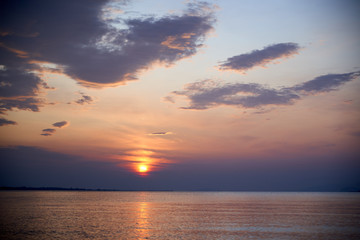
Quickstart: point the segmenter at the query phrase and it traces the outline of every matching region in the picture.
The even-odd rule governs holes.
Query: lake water
[[[280,239],[340,239],[360,239],[360,193],[260,193],[238,192],[87,192],[65,191],[0,191],[1,214],[0,227],[0,239]]]

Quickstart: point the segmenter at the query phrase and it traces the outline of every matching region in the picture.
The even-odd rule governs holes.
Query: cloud
[[[0,118],[0,126],[9,125],[16,125],[17,123],[17,122],[9,120],[2,118]]]
[[[222,105],[236,106],[250,108],[268,105],[285,105],[292,104],[294,100],[298,99],[300,97],[290,90],[284,89],[278,89],[267,88],[259,84],[252,83],[248,84],[245,83],[224,84],[222,85],[212,80],[204,80],[204,81],[193,83],[186,85],[184,91],[174,91],[173,94],[185,96],[189,98],[191,104],[187,107],[183,107],[183,109],[195,109],[199,110],[206,109]]]
[[[46,129],[41,130],[44,132],[51,133],[53,133],[57,130],[52,128],[48,128]]]
[[[70,123],[66,121],[59,121],[61,122],[56,122],[52,124],[55,128],[56,127],[60,128],[68,126]]]
[[[44,103],[43,99],[36,97],[38,93],[39,89],[43,88],[48,85],[40,79],[40,78],[30,71],[30,69],[35,69],[36,66],[27,62],[24,58],[18,57],[13,53],[7,49],[3,48],[3,46],[0,42],[0,63],[7,63],[0,69],[0,114],[4,114],[5,112],[16,108],[20,110],[39,111],[39,109]]]
[[[84,94],[85,93],[79,93],[81,94],[81,98],[75,101],[76,104],[82,105],[86,104],[90,104],[94,101],[92,97]]]
[[[350,133],[350,135],[356,137],[360,137],[360,131],[354,131]]]
[[[43,133],[39,135],[46,136],[52,136],[52,134],[50,133]]]
[[[322,75],[311,80],[291,87],[275,89],[262,85],[254,83],[229,83],[225,84],[214,80],[205,80],[185,85],[184,90],[182,91],[173,91],[172,95],[185,96],[190,100],[189,106],[181,108],[185,109],[192,109],[201,110],[211,108],[222,105],[233,106],[247,108],[257,108],[269,105],[288,105],[293,104],[295,100],[298,100],[310,93],[312,94],[333,91],[346,82],[356,79],[360,76],[360,72],[350,72],[352,73]]]
[[[154,136],[169,135],[174,134],[171,132],[156,132],[152,133],[149,134],[147,135]]]
[[[56,129],[52,128],[45,128],[47,129],[43,129],[41,134],[39,135],[46,136],[52,136],[56,131]],[[65,121],[61,121],[59,122],[58,122],[51,124],[55,127],[60,128],[65,127],[69,125],[69,122]]]
[[[11,99],[0,99],[0,114],[4,114],[6,111],[15,109],[16,108],[20,110],[27,110],[35,112],[39,112],[39,107],[43,106],[44,103],[43,99],[36,98],[30,97],[17,97],[19,98]]]
[[[52,136],[56,131],[56,129],[50,128],[46,128],[48,129],[43,129],[41,134],[39,135],[46,136]]]
[[[217,67],[221,70],[234,70],[242,72],[245,72],[257,66],[264,66],[269,63],[273,62],[275,59],[284,58],[297,54],[300,48],[298,44],[289,42],[290,43],[281,43],[270,45],[260,50],[253,50],[252,52],[238,55],[229,58]]]
[[[291,89],[301,92],[305,94],[312,94],[324,92],[327,92],[335,90],[345,83],[353,80],[359,77],[360,75],[360,71],[356,72],[353,72],[341,74],[330,74],[324,75],[317,77],[314,79],[295,86]]]
[[[75,79],[80,83],[86,86],[101,87],[110,84],[118,84],[135,79],[139,71],[147,69],[154,63],[160,63],[169,65],[181,59],[194,55],[201,46],[206,36],[213,28],[214,21],[213,8],[207,3],[196,3],[188,4],[188,8],[180,15],[169,15],[161,17],[146,17],[128,18],[127,14],[122,14],[123,18],[117,20],[117,24],[124,27],[120,29],[115,27],[100,16],[108,1],[90,1],[86,0],[70,1],[34,1],[30,3],[22,2],[6,1],[2,3],[0,27],[2,50],[7,52],[14,59],[18,60],[17,67],[22,74],[37,67],[28,63],[32,61],[50,62],[63,67],[64,73]],[[35,78],[31,80],[32,86],[22,87],[28,91],[36,91],[40,80]],[[8,68],[6,60],[3,67]]]

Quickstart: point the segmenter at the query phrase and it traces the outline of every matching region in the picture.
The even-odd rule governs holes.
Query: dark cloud
[[[41,134],[39,135],[46,136],[52,136],[56,131],[56,129],[50,128],[46,128],[48,129],[43,129]]]
[[[276,59],[287,57],[292,55],[297,54],[300,48],[298,44],[289,42],[291,43],[282,43],[270,45],[260,50],[254,50],[249,53],[237,55],[229,58],[218,66],[220,70],[234,70],[242,72],[245,72],[250,69],[257,66],[263,66],[271,62]]]
[[[355,132],[351,132],[350,135],[356,137],[360,137],[360,131],[353,131]]]
[[[5,111],[12,110],[15,108],[22,110],[39,111],[39,107],[43,105],[43,100],[36,97],[40,88],[44,87],[47,84],[29,70],[37,68],[36,66],[27,62],[24,58],[16,56],[16,53],[12,53],[10,50],[3,48],[3,46],[0,42],[0,64],[5,64],[0,70],[0,114],[4,114]]]
[[[90,104],[94,101],[92,97],[84,94],[83,93],[79,93],[81,94],[81,98],[75,101],[76,104],[82,105],[86,104]]]
[[[351,81],[355,79],[360,76],[360,71],[356,72],[352,72],[343,74],[330,74],[324,75],[317,77],[314,79],[295,86],[291,89],[301,92],[307,94],[307,93],[312,94],[324,92],[327,92],[335,90],[339,87],[347,82]]]
[[[41,130],[44,132],[51,133],[53,133],[57,130],[52,128],[48,128],[46,129]]]
[[[263,85],[252,83],[233,83],[224,84],[211,80],[206,80],[185,85],[185,90],[171,92],[175,95],[186,96],[190,101],[189,107],[181,107],[184,109],[198,109],[196,110],[206,109],[222,105],[235,106],[247,108],[253,108],[262,107],[268,105],[286,105],[293,104],[295,100],[299,100],[303,96],[316,93],[327,92],[335,90],[344,83],[355,79],[360,76],[360,72],[350,72],[352,73],[336,74],[330,74],[317,77],[314,79],[292,87],[276,89],[267,87]],[[267,111],[263,109],[262,112]]]
[[[0,114],[4,114],[6,112],[4,111],[12,110],[16,108],[20,110],[27,110],[35,112],[38,112],[40,107],[44,104],[44,100],[42,99],[31,97],[17,97],[19,98],[11,99],[0,99]]]
[[[117,29],[100,17],[103,9],[107,1],[91,1],[87,0],[69,1],[58,0],[54,1],[35,0],[30,3],[22,1],[2,1],[0,14],[1,18],[0,25],[2,48],[18,60],[17,67],[21,69],[21,73],[25,73],[23,65],[29,64],[30,60],[50,62],[63,66],[65,73],[75,79],[80,83],[87,86],[103,86],[107,84],[118,84],[122,82],[135,79],[138,72],[149,67],[154,63],[171,64],[178,60],[195,54],[202,43],[206,35],[211,29],[214,22],[213,11],[207,3],[189,4],[187,10],[181,15],[170,15],[159,18],[151,17],[142,17],[129,19],[125,18],[118,20],[124,29]],[[40,80],[33,80],[31,85],[26,91],[36,90],[36,86]],[[8,67],[7,61],[3,66]],[[35,66],[27,66],[31,69]]]
[[[220,105],[239,106],[250,108],[268,105],[284,105],[291,104],[294,100],[299,98],[299,96],[290,90],[284,89],[276,90],[278,89],[267,88],[259,84],[246,84],[238,83],[221,85],[211,80],[205,80],[205,81],[193,83],[186,86],[184,91],[174,91],[173,94],[187,96],[190,101],[190,106],[182,108],[184,109],[206,109]]]
[[[52,136],[52,134],[50,133],[43,133],[39,135],[46,136]]]
[[[52,124],[55,128],[56,127],[60,128],[68,126],[70,123],[66,121],[59,121],[61,122],[56,122]]]
[[[9,120],[2,118],[0,118],[0,126],[9,125],[15,125],[18,124],[14,121]]]
[[[148,134],[151,135],[156,135],[154,136],[159,135],[161,135],[159,136],[164,135],[170,135],[174,133],[171,132],[156,132]]]

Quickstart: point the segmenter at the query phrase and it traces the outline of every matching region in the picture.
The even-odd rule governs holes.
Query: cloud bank
[[[187,9],[180,15],[170,15],[157,18],[151,17],[125,18],[118,20],[124,28],[120,29],[114,27],[101,17],[102,10],[107,2],[102,0],[96,1],[81,0],[77,1],[44,1],[38,0],[30,3],[9,1],[3,1],[1,11],[0,40],[3,50],[14,59],[18,60],[16,67],[22,73],[35,67],[29,65],[29,61],[51,62],[64,67],[64,73],[77,80],[82,84],[88,86],[103,86],[107,84],[116,84],[135,79],[138,72],[149,67],[155,63],[171,64],[181,59],[194,55],[201,46],[206,35],[212,28],[214,22],[213,11],[208,3],[188,4]],[[38,80],[33,78],[32,85],[28,87],[27,91],[35,90]],[[7,62],[5,68],[10,69]]]
[[[182,14],[157,17],[146,17],[140,16],[131,18],[124,13],[118,14],[116,19],[107,18],[105,13],[110,1],[104,0],[91,1],[87,0],[67,1],[58,0],[50,1],[35,0],[30,2],[21,1],[3,0],[0,6],[0,114],[16,109],[37,112],[46,102],[37,96],[41,89],[50,89],[37,73],[41,68],[41,63],[49,63],[54,64],[59,68],[52,70],[66,74],[84,86],[91,87],[98,87],[118,85],[137,78],[138,73],[158,63],[166,65],[170,65],[181,59],[194,55],[203,44],[206,36],[212,29],[215,21],[214,14],[214,8],[205,2],[195,3],[188,3]],[[75,103],[82,104],[93,102],[91,96],[84,95]],[[121,1],[116,4],[122,6],[129,1]]]
[[[267,64],[272,62],[277,59],[284,58],[291,56],[298,53],[300,47],[297,43],[293,43],[282,43],[270,45],[260,50],[253,50],[252,52],[238,55],[229,58],[217,67],[221,70],[234,70],[239,71],[244,73],[249,70],[257,66],[264,66]]]
[[[173,95],[184,96],[188,98],[190,102],[188,107],[181,107],[184,109],[193,109],[200,110],[207,109],[223,105],[247,108],[253,108],[271,105],[286,105],[293,104],[295,100],[299,100],[304,96],[311,94],[333,91],[337,89],[342,85],[359,77],[360,76],[360,72],[349,72],[351,73],[337,74],[333,74],[323,75],[295,86],[291,87],[276,89],[262,85],[253,83],[234,83],[222,84],[213,80],[206,80],[189,84],[185,86],[183,91],[176,91],[172,92]]]

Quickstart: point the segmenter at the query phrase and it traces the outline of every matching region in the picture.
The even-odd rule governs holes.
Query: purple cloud
[[[0,24],[0,40],[2,44],[0,48],[17,61],[17,69],[22,73],[37,67],[27,63],[33,61],[42,61],[49,62],[63,66],[64,72],[85,86],[101,87],[110,84],[116,84],[135,79],[138,72],[148,68],[155,63],[172,64],[177,61],[195,54],[208,33],[213,29],[214,19],[212,7],[205,2],[188,4],[188,8],[181,15],[169,15],[161,17],[149,17],[127,18],[125,13],[123,18],[118,20],[124,27],[120,29],[113,27],[110,21],[100,17],[107,1],[90,1],[86,0],[70,1],[38,1],[34,0],[30,3],[24,2],[5,1],[2,5],[0,14],[2,20]],[[39,79],[33,79],[32,84],[26,91],[37,90]],[[4,67],[8,68],[7,60]],[[26,81],[23,77],[21,81]]]
[[[291,43],[282,43],[270,45],[260,50],[253,50],[252,52],[238,55],[229,58],[218,66],[220,70],[234,70],[242,72],[245,72],[257,66],[263,66],[275,60],[281,58],[285,58],[297,54],[300,48],[298,44],[289,42]]]
[[[170,135],[174,133],[171,132],[156,132],[148,134],[149,135],[153,136],[157,136]]]
[[[44,104],[44,101],[41,99],[33,97],[18,97],[14,99],[0,99],[0,114],[5,114],[6,111],[15,109],[16,108],[20,110],[27,110],[35,112],[38,112],[40,107]]]
[[[84,94],[85,93],[79,93],[81,94],[81,98],[75,101],[76,104],[82,105],[86,104],[90,104],[94,101],[92,97]]]
[[[174,91],[173,94],[185,96],[189,98],[191,104],[187,107],[181,107],[184,109],[195,109],[200,110],[215,107],[220,105],[239,106],[250,108],[273,104],[278,105],[284,105],[291,104],[294,100],[299,98],[299,96],[289,90],[284,89],[276,90],[278,89],[267,88],[259,84],[252,83],[248,84],[237,83],[233,84],[224,84],[222,85],[211,80],[205,80],[205,81],[193,83],[186,86],[184,91]]]
[[[52,134],[50,133],[43,133],[39,135],[46,136],[52,136]]]
[[[36,65],[28,63],[26,59],[16,56],[16,53],[12,53],[10,50],[6,49],[2,43],[0,43],[0,62],[5,63],[4,67],[0,68],[0,114],[3,114],[7,111],[15,109],[32,111],[37,112],[44,102],[43,100],[37,97],[38,90],[45,86],[43,81],[33,73],[29,72],[32,69],[36,69]]]
[[[56,129],[50,128],[46,128],[48,129],[43,129],[41,134],[39,135],[46,136],[52,136],[56,131]]]
[[[189,106],[181,108],[183,109],[191,109],[202,110],[223,105],[247,108],[256,108],[269,105],[288,105],[293,104],[295,100],[298,100],[309,94],[333,91],[346,82],[356,79],[360,76],[360,70],[359,72],[355,72],[340,74],[332,74],[324,75],[314,78],[314,79],[292,87],[276,89],[267,87],[263,85],[252,83],[240,83],[224,84],[211,80],[206,80],[189,84],[185,86],[183,91],[176,91],[172,92],[173,95],[186,96],[190,101]]]
[[[313,94],[323,92],[327,92],[335,90],[342,85],[359,77],[360,75],[360,71],[356,72],[352,72],[343,74],[330,74],[324,75],[317,77],[314,79],[300,84],[293,87],[292,89],[296,91],[301,92],[305,94]]]
[[[0,126],[11,125],[15,125],[18,124],[14,121],[5,119],[6,118],[0,118]]]
[[[49,128],[41,130],[46,133],[53,133],[57,130],[52,128]]]
[[[59,121],[61,122],[56,122],[52,124],[55,128],[56,127],[60,128],[68,126],[70,123],[66,121]]]

